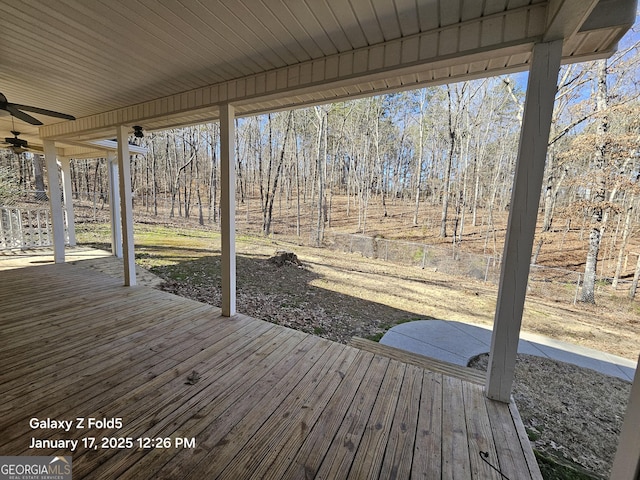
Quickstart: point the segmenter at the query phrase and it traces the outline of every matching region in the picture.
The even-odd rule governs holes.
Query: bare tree
[[[425,128],[425,121],[427,102],[427,89],[421,89],[417,99],[419,114],[417,121],[418,125],[418,139],[414,147],[416,156],[415,177],[415,197],[413,223],[414,228],[418,226],[418,218],[421,192],[422,174],[424,166],[424,140],[425,136],[424,132]]]
[[[447,238],[447,220],[451,191],[451,175],[453,162],[457,147],[458,139],[459,118],[464,108],[461,104],[461,100],[465,95],[466,90],[468,86],[467,81],[461,84],[461,91],[457,91],[456,109],[454,113],[454,103],[452,99],[452,88],[447,84],[448,114],[448,127],[449,147],[446,159],[446,165],[444,175],[444,183],[442,191],[442,211],[441,220],[440,237]]]
[[[48,199],[46,192],[44,181],[43,170],[43,160],[41,155],[33,154],[32,157],[32,162],[34,175],[35,187],[35,199],[39,201],[47,201]]]
[[[284,161],[286,148],[292,121],[293,112],[289,111],[287,115],[286,126],[282,139],[280,150],[276,159],[272,151],[273,140],[272,116],[268,115],[269,142],[268,161],[269,161],[264,185],[260,185],[263,215],[262,232],[267,237],[271,232],[271,226],[273,215],[273,207],[275,195],[276,195]]]
[[[596,109],[600,114],[596,132],[596,146],[593,157],[593,169],[597,178],[591,196],[591,225],[581,298],[581,302],[595,303],[594,293],[596,276],[596,269],[602,234],[604,214],[603,206],[606,192],[606,182],[604,169],[607,146],[605,136],[609,128],[607,112],[607,89],[606,74],[607,64],[606,60],[598,60],[597,65]]]
[[[638,254],[637,262],[635,270],[633,279],[629,293],[629,298],[634,300],[638,285],[638,284],[640,277],[640,254]]]
[[[326,124],[328,120],[328,111],[325,111],[319,107],[314,107],[314,112],[316,116],[317,122],[316,153],[315,157],[316,161],[317,191],[317,218],[315,244],[317,246],[321,246],[324,236],[325,215],[324,211],[325,199],[324,197],[325,193],[326,174],[325,169],[327,149],[326,132],[327,129]]]

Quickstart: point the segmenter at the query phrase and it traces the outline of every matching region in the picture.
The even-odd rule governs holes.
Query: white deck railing
[[[51,219],[50,208],[33,208],[11,207],[4,206],[0,208],[0,250],[46,247],[52,246]]]

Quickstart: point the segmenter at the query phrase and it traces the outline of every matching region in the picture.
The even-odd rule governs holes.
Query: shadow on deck
[[[245,479],[251,478],[332,479],[421,478],[504,479],[481,458],[480,452],[510,480],[542,478],[514,403],[507,405],[487,400],[480,384],[244,316],[220,317],[220,309],[146,287],[123,287],[118,279],[70,264],[31,263],[32,267],[7,269],[20,266],[5,256],[0,261],[0,361],[4,368],[0,377],[0,455],[72,455],[74,479],[90,478]],[[33,419],[74,421],[70,429],[31,427]],[[44,440],[67,440],[65,447],[36,449],[34,442]],[[121,425],[88,426],[89,419],[120,419]],[[86,418],[83,430],[74,422],[77,417]]]

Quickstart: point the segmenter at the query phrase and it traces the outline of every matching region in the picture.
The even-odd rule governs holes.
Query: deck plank
[[[62,379],[61,388],[47,396],[38,397],[38,391],[34,393],[36,400],[27,405],[28,409],[18,409],[20,398],[16,400],[13,412],[27,412],[20,417],[12,413],[3,416],[3,442],[11,440],[19,442],[31,433],[26,432],[19,436],[20,432],[24,432],[24,425],[35,412],[43,412],[45,418],[75,418],[79,416],[95,416],[113,402],[117,402],[123,396],[134,390],[136,386],[145,381],[151,376],[145,373],[152,371],[155,378],[163,378],[160,374],[164,372],[172,378],[182,376],[182,381],[191,370],[185,370],[191,365],[178,367],[179,362],[171,358],[158,357],[157,355],[141,360],[135,357],[135,351],[133,356],[129,357],[125,365],[122,360],[116,365],[108,364],[108,368],[101,370],[99,365],[96,371],[86,375],[82,375],[71,381]],[[211,356],[211,350],[220,347],[217,343],[201,353],[201,357]],[[70,405],[68,399],[72,393],[75,405]],[[93,363],[87,363],[88,371],[93,367]],[[48,434],[43,434],[40,438],[46,438]],[[192,359],[197,362],[198,356]]]
[[[513,400],[509,404],[509,411],[512,417],[513,423],[520,440],[520,447],[524,446],[522,449],[532,480],[544,480],[539,469],[535,455],[531,448],[526,448],[529,443],[528,436],[518,410]]]
[[[301,344],[301,338],[288,336],[277,329],[271,329],[256,336],[242,348],[241,342],[246,342],[246,338],[238,337],[237,341],[230,344],[226,351],[221,350],[217,357],[226,357],[226,361],[221,362],[216,357],[198,369],[209,373],[203,374],[203,379],[194,386],[186,385],[183,377],[169,382],[162,390],[160,398],[155,400],[154,417],[157,421],[145,431],[145,436],[162,437],[172,436],[178,431],[180,436],[189,438],[194,437],[201,443],[207,424],[206,420],[211,415],[216,416],[234,406],[264,375],[265,370],[272,364],[277,365],[285,359],[290,352]],[[164,450],[154,449],[137,452],[135,456],[128,452],[118,452],[119,458],[107,467],[100,466],[94,471],[107,478],[135,478],[143,473],[156,478],[182,478],[186,471],[179,472],[184,461],[179,458],[181,454],[190,464],[194,461],[189,450],[168,452]],[[130,432],[138,432],[145,427],[134,423],[130,427]],[[172,461],[176,467],[168,467],[160,472],[162,466]],[[223,368],[212,368],[219,365]]]
[[[373,478],[379,478],[385,451],[390,434],[390,428],[392,424],[403,383],[407,365],[393,360],[387,370],[370,417],[369,423],[361,441],[348,477],[350,479]]]
[[[422,355],[362,338],[358,337],[353,337],[350,342],[352,346],[410,364],[432,371],[442,373],[448,376],[459,378],[466,381],[480,384],[484,384],[485,380],[485,374],[477,370]]]
[[[254,368],[241,375],[238,374],[247,368],[240,363],[235,366],[215,384],[219,393],[214,397],[215,401],[204,405],[183,424],[183,429],[198,436],[199,448],[192,452],[183,450],[178,455],[174,466],[164,469],[159,473],[157,478],[181,478],[202,461],[231,428],[250,410],[252,402],[256,403],[286,377],[288,382],[287,371],[293,377],[310,368],[310,362],[304,361],[307,355],[317,358],[328,347],[314,339],[295,336],[272,354],[256,363]],[[241,401],[244,408],[238,407]]]
[[[317,376],[307,377],[296,386],[295,399],[289,402],[282,402],[269,416],[264,422],[256,422],[261,424],[258,430],[252,435],[237,435],[235,430],[229,433],[234,440],[245,437],[251,437],[247,443],[236,442],[232,463],[226,467],[218,478],[229,480],[234,480],[238,478],[261,478],[258,473],[261,465],[267,467],[277,460],[284,440],[293,436],[304,436],[308,429],[309,422],[313,420],[313,410],[322,411],[341,382],[339,372],[343,366],[351,365],[358,353],[341,347],[339,351],[327,350],[324,356],[328,361]],[[224,449],[228,451],[231,443],[227,443]]]
[[[442,467],[442,421],[443,397],[442,374],[425,371],[423,375],[423,383],[422,400],[419,412],[414,455],[412,466],[412,477],[420,479],[440,478]]]
[[[467,427],[469,458],[470,456],[471,475],[473,479],[482,480],[502,480],[497,471],[491,468],[481,457],[481,451],[488,454],[487,461],[494,463],[497,459],[489,417],[482,387],[468,383],[463,383],[463,395],[465,406],[465,422]]]
[[[377,356],[373,358],[367,370],[362,377],[358,389],[349,406],[346,410],[346,414],[342,420],[320,466],[315,474],[316,478],[346,478],[350,469],[367,424],[383,379],[389,363],[389,359]],[[307,465],[307,472],[310,471]]]
[[[380,475],[381,478],[395,478],[400,480],[404,479],[408,480],[411,476],[411,470],[416,432],[418,413],[422,388],[423,370],[413,365],[408,365],[405,374],[389,436],[389,440],[385,452]]]
[[[89,377],[98,369],[102,371],[109,365],[118,366],[124,360],[130,359],[135,356],[135,361],[142,361],[148,357],[156,356],[160,352],[165,357],[171,354],[176,355],[181,352],[173,346],[182,339],[191,346],[199,344],[197,340],[209,329],[205,324],[192,324],[188,319],[177,316],[159,325],[154,325],[142,331],[121,329],[119,333],[109,336],[110,340],[102,344],[98,341],[81,349],[74,350],[70,357],[68,352],[52,351],[50,355],[43,358],[36,358],[24,369],[20,364],[11,366],[21,375],[8,376],[4,386],[7,392],[20,397],[20,401],[25,401],[28,393],[35,393],[37,399],[50,392],[47,387],[52,389],[61,388],[61,378],[75,376]],[[33,381],[25,386],[23,380],[27,374]],[[21,362],[27,363],[29,357],[25,355]],[[23,384],[23,388],[14,388],[14,385]],[[6,406],[0,406],[1,413]],[[190,310],[192,314],[198,312]]]
[[[350,349],[354,352],[359,352],[353,367],[346,371],[335,394],[320,414],[318,419],[301,442],[297,453],[285,462],[275,465],[265,475],[264,479],[289,479],[314,478],[334,440],[336,433],[342,424],[348,409],[352,403],[360,387],[362,377],[367,370],[367,365],[373,358],[372,354]]]
[[[496,447],[497,460],[498,465],[496,465],[505,476],[510,479],[525,478],[531,478],[531,473],[525,457],[523,451],[518,434],[514,427],[513,419],[510,413],[508,406],[502,403],[489,401],[487,407],[491,421],[491,430],[493,434]]]
[[[541,480],[540,475],[515,405],[498,404],[485,398],[477,375],[447,366],[404,357],[393,358],[381,351],[369,352],[244,316],[222,318],[220,309],[145,287],[122,287],[121,281],[77,265],[29,264],[27,256],[14,261],[0,260],[0,361],[5,368],[0,374],[0,455],[72,455],[75,479],[121,478],[130,479],[262,478],[266,479],[343,478],[426,478],[499,479],[480,458],[478,451],[484,451],[509,478]],[[86,438],[151,436],[195,438],[196,448],[142,449],[79,449],[73,453],[58,449],[30,450],[30,438]],[[28,428],[29,417],[71,419],[79,416],[124,419],[121,429],[54,431]],[[197,382],[185,381],[193,370],[200,374]]]
[[[447,406],[443,408],[442,425],[442,480],[465,478],[471,478],[469,459],[468,438],[467,426],[465,419],[465,408],[462,388],[463,382],[457,378],[443,376],[443,402],[446,398]]]

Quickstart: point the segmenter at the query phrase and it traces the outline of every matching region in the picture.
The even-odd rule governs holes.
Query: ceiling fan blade
[[[16,104],[10,104],[10,105],[29,112],[40,114],[48,116],[70,120],[75,120],[76,118],[74,116],[54,111],[40,108],[31,106]]]
[[[13,104],[6,104],[6,110],[10,112],[13,116],[33,125],[42,125],[44,124],[37,119],[21,111]]]
[[[36,145],[32,145],[30,143],[27,147],[26,146],[27,150],[31,152],[35,152],[44,153],[44,148],[40,146]]]

